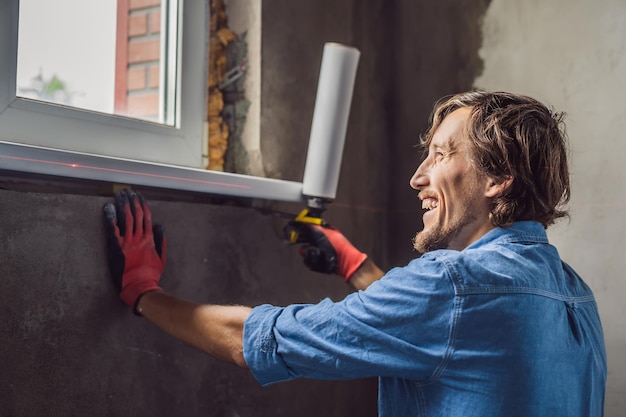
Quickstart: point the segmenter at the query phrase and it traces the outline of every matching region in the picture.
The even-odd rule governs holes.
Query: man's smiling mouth
[[[426,198],[422,200],[422,209],[430,210],[438,208],[439,204],[438,200],[431,198]]]

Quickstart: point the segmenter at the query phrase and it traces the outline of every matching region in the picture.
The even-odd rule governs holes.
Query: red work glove
[[[135,314],[140,315],[136,309],[139,298],[148,291],[163,291],[159,286],[160,277],[164,269],[166,260],[166,241],[162,227],[158,225],[152,226],[151,212],[142,196],[129,190],[122,190],[115,195],[115,204],[108,203],[104,207],[105,226],[108,233],[108,247],[109,263],[114,284],[124,302],[133,308]]]
[[[283,229],[288,240],[294,231],[298,236],[295,243],[302,243],[300,252],[304,259],[304,264],[313,271],[327,273],[335,273],[341,276],[347,282],[368,257],[357,249],[336,229],[328,225],[320,226],[298,221],[291,221]]]

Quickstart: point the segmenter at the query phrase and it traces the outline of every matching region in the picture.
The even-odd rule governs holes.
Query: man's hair
[[[507,226],[516,221],[527,220],[539,221],[546,228],[559,218],[569,216],[564,206],[570,200],[570,184],[566,142],[567,138],[563,121],[565,113],[555,112],[531,97],[503,92],[472,91],[440,99],[436,104],[430,119],[430,127],[420,142],[427,149],[434,133],[444,118],[456,109],[468,107],[471,111],[465,131],[470,140],[470,158],[479,171],[497,181],[512,178],[512,183],[503,194],[492,200],[491,219],[493,226]]]

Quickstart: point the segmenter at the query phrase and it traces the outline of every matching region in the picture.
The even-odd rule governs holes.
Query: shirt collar
[[[496,227],[468,246],[466,249],[473,249],[491,243],[519,243],[523,242],[530,243],[549,243],[546,231],[541,223],[534,221],[520,221],[515,222],[511,225],[506,227]]]

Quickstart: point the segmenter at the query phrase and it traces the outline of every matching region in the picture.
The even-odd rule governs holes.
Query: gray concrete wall
[[[374,380],[337,382],[305,380],[260,388],[246,371],[215,361],[166,336],[144,320],[133,316],[117,297],[108,276],[100,209],[112,193],[111,185],[78,183],[53,179],[12,179],[5,172],[0,193],[0,336],[0,416],[319,416],[375,416],[376,384]],[[470,88],[479,69],[480,19],[486,7],[485,0],[466,1],[461,11],[456,1],[322,0],[314,2],[263,0],[261,143],[266,173],[283,178],[301,181],[323,42],[334,41],[354,45],[362,51],[337,198],[325,217],[385,268],[407,262],[412,256],[411,239],[420,226],[421,212],[415,193],[407,183],[421,156],[414,147],[425,126],[434,100],[442,95]],[[140,189],[151,203],[155,220],[166,226],[169,245],[168,262],[162,284],[168,291],[201,302],[245,304],[315,302],[326,296],[339,299],[350,291],[338,278],[314,274],[303,267],[295,249],[284,245],[280,235],[285,220],[265,213],[270,209],[296,212],[302,207],[283,203],[226,201],[195,195]]]
[[[118,298],[108,276],[100,208],[109,198],[0,191],[0,275],[2,279],[0,332],[2,339],[0,346],[0,416],[316,416],[320,415],[345,416],[354,411],[364,415],[375,415],[375,381],[342,383],[303,381],[261,389],[247,371],[214,360],[165,335],[144,319],[137,317]],[[304,270],[293,250],[281,241],[282,221],[260,214],[253,209],[152,200],[154,219],[166,226],[168,239],[168,263],[161,283],[168,291],[198,302],[241,304],[314,302],[325,296],[341,297],[348,291],[345,286],[326,276],[317,276]]]
[[[623,416],[626,405],[626,328],[624,324],[626,305],[620,297],[626,292],[626,281],[623,277],[626,264],[624,253],[626,174],[623,155],[626,150],[626,103],[622,95],[626,89],[626,3],[621,0],[572,1],[564,0],[540,1],[493,0],[485,17],[483,29],[484,40],[480,55],[484,61],[485,71],[476,81],[477,87],[517,91],[536,97],[567,113],[572,179],[571,220],[561,222],[549,231],[550,240],[558,247],[563,258],[575,268],[589,284],[596,294],[605,332],[609,369],[605,414],[612,417]]]

